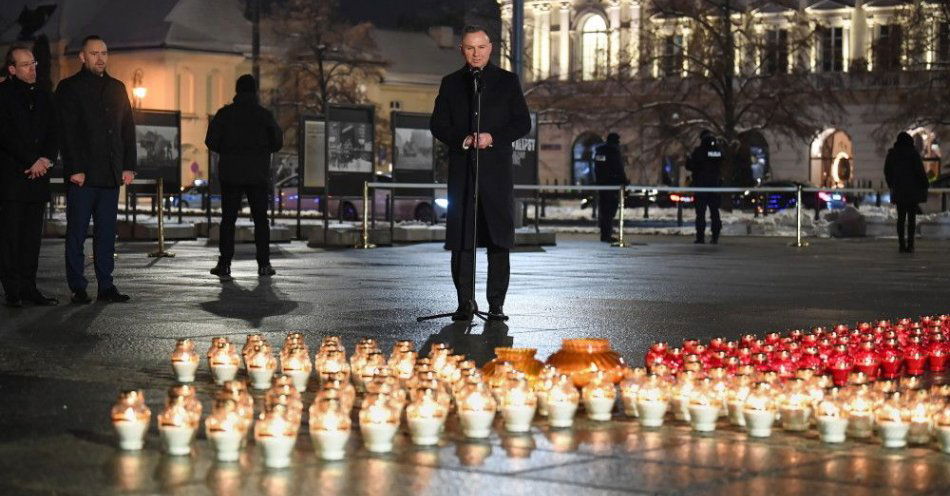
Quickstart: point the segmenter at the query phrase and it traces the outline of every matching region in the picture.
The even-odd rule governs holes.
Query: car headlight
[[[444,209],[447,208],[448,204],[448,200],[445,198],[438,198],[434,200],[434,201],[437,206]]]

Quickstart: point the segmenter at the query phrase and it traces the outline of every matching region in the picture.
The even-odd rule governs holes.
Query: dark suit
[[[28,84],[13,77],[0,84],[0,211],[0,240],[0,273],[5,294],[15,300],[36,293],[36,277],[46,204],[50,198],[48,174],[32,180],[24,172],[42,157],[54,162],[58,154],[57,119],[51,93],[35,85]]]
[[[209,125],[205,141],[209,149],[219,154],[219,176],[222,192],[222,215],[219,246],[222,262],[230,263],[234,253],[235,224],[243,195],[247,196],[255,226],[256,259],[261,266],[270,264],[269,248],[270,242],[267,214],[268,191],[270,180],[270,156],[282,148],[283,135],[272,114],[258,103],[256,93],[237,93],[232,104],[225,105],[214,117]]]
[[[56,91],[56,100],[62,128],[62,158],[64,166],[64,180],[68,183],[67,194],[66,272],[70,290],[85,290],[88,284],[84,274],[84,261],[83,247],[90,219],[94,219],[94,265],[100,295],[113,287],[113,277],[118,195],[123,171],[134,171],[136,166],[135,126],[125,84],[107,74],[98,76],[83,67],[78,73],[60,82]],[[82,187],[69,183],[70,176],[82,172],[87,176]]]
[[[595,177],[597,185],[614,185],[618,186],[627,184],[627,179],[625,174],[622,154],[618,143],[605,143],[598,146],[595,151]],[[601,241],[610,241],[613,234],[613,219],[618,209],[619,203],[619,191],[598,191],[598,217]]]
[[[691,185],[695,187],[721,187],[721,167],[723,159],[723,154],[714,138],[709,138],[701,145],[695,148],[686,163],[686,169],[692,172],[692,180]],[[695,210],[696,214],[695,223],[697,241],[704,241],[706,224],[705,213],[708,208],[712,224],[712,238],[714,243],[718,240],[722,227],[719,209],[722,200],[718,193],[701,192],[695,194]]]
[[[916,216],[921,202],[926,202],[929,184],[921,157],[914,146],[913,140],[900,140],[888,151],[885,162],[885,176],[887,184],[891,191],[891,201],[896,204],[898,217],[897,225],[899,244],[901,248],[907,247],[913,250],[915,242],[916,224]]]
[[[514,212],[512,158],[512,143],[530,132],[531,123],[528,109],[517,75],[489,64],[482,70],[481,132],[492,135],[493,147],[479,151],[479,174],[478,245],[488,247],[488,298],[490,305],[502,305],[507,291],[509,272],[509,250],[514,246]],[[473,75],[467,66],[442,78],[430,123],[432,134],[449,148],[448,205],[445,248],[453,251],[452,272],[460,303],[474,299],[471,286],[475,231],[474,222],[475,148],[463,149],[465,137],[475,133]]]

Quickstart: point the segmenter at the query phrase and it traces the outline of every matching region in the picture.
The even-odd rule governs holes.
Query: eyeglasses
[[[31,66],[36,67],[38,64],[38,62],[34,60],[29,62],[16,64],[17,67],[22,68],[27,68]]]

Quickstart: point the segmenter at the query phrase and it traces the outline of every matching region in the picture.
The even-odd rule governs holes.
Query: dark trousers
[[[600,236],[602,241],[611,239],[613,235],[613,219],[617,212],[619,204],[619,193],[615,191],[600,191],[598,195],[598,220],[600,231]]]
[[[915,241],[916,225],[916,218],[918,207],[917,203],[897,203],[897,229],[899,244],[900,247],[913,249]]]
[[[490,306],[503,306],[508,288],[510,275],[510,250],[493,243],[484,216],[483,210],[479,207],[478,230],[478,246],[486,246],[488,263],[486,291],[487,299]],[[451,271],[458,298],[460,304],[467,301],[474,300],[473,267],[475,251],[467,248],[466,250],[453,250],[451,260]]]
[[[88,282],[84,274],[84,244],[90,221],[94,220],[93,243],[94,268],[97,280],[99,294],[114,287],[112,274],[114,269],[114,260],[119,188],[104,188],[87,186],[81,187],[70,183],[67,190],[67,227],[65,248],[66,260],[66,272],[69,288],[73,291],[86,289]]]
[[[36,291],[36,278],[44,221],[46,202],[25,202],[7,201],[0,206],[0,266],[0,279],[6,296],[13,299],[25,297]]]
[[[708,209],[710,213],[712,233],[713,238],[718,239],[722,226],[719,209],[721,201],[720,196],[715,193],[697,193],[695,197],[695,226],[697,239],[704,239],[706,227],[706,210]]]
[[[222,201],[222,215],[220,227],[220,237],[219,248],[221,260],[226,263],[230,263],[234,255],[235,224],[241,205],[242,198],[246,195],[249,203],[254,224],[254,229],[256,249],[256,258],[259,265],[266,265],[270,263],[270,233],[267,215],[268,187],[267,183],[248,185],[222,183],[221,187]]]

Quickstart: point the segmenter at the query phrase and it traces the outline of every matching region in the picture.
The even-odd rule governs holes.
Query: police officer
[[[597,185],[611,185],[620,186],[628,183],[625,173],[623,159],[620,148],[620,136],[616,133],[609,133],[606,143],[599,145],[595,150],[595,177]],[[619,191],[598,191],[598,210],[601,242],[612,242],[617,240],[613,237],[613,219],[616,214],[619,203]]]
[[[0,274],[7,306],[20,307],[24,301],[41,306],[56,305],[58,301],[41,293],[35,286],[46,204],[50,198],[48,172],[58,154],[57,118],[51,93],[37,85],[36,61],[30,48],[25,45],[14,45],[6,54],[5,69],[8,79],[0,84],[0,213]]]
[[[723,153],[715,136],[709,130],[704,130],[700,135],[700,145],[694,149],[686,164],[686,169],[692,172],[692,187],[717,187],[721,186],[720,172],[723,158]],[[710,192],[704,192],[695,194],[695,208],[696,216],[695,220],[696,236],[695,244],[705,244],[705,230],[706,226],[705,211],[709,208],[712,225],[712,244],[717,244],[722,226],[719,210],[721,199],[718,193]]]

